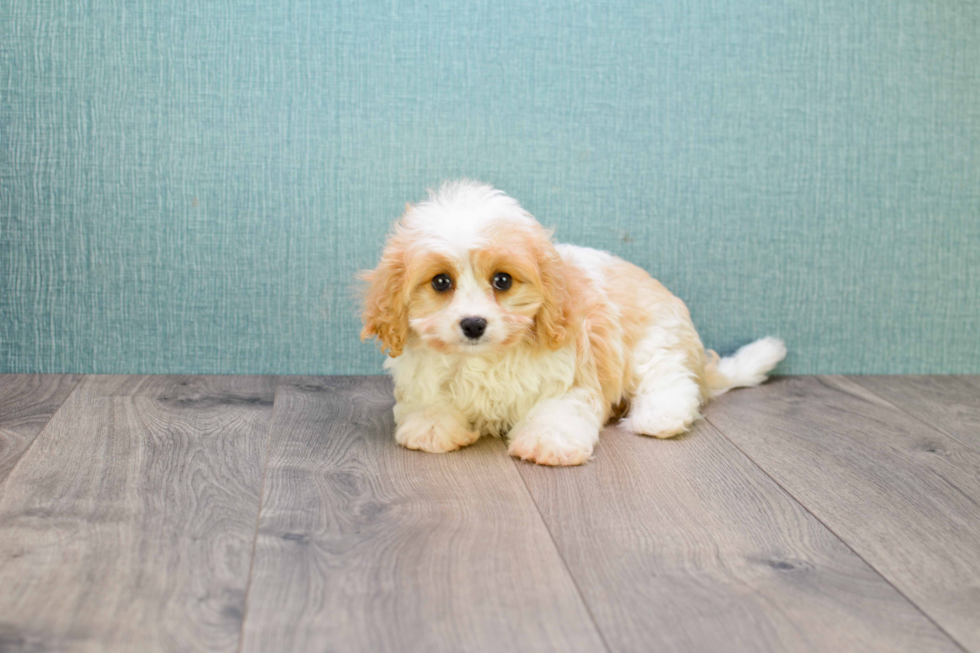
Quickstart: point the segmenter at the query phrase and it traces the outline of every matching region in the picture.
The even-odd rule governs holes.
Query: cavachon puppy
[[[758,385],[786,354],[782,341],[767,337],[740,348],[733,356],[721,359],[712,351],[705,351],[684,303],[641,269],[604,251],[552,243],[551,234],[512,198],[488,185],[465,180],[446,183],[419,204],[411,205],[393,227],[377,269],[363,274],[368,285],[364,298],[362,339],[374,337],[389,355],[384,367],[394,376],[396,441],[407,448],[444,453],[474,443],[481,435],[508,436],[510,455],[545,465],[579,465],[589,460],[604,424],[613,417],[622,416],[625,428],[636,433],[666,439],[688,430],[706,401],[735,387]]]

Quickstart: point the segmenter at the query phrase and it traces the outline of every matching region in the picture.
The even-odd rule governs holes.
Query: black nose
[[[481,337],[485,331],[487,322],[483,317],[466,317],[459,322],[462,330],[467,337],[471,339],[477,339]]]

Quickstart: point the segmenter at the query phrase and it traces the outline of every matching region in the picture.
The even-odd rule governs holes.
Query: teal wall
[[[764,333],[785,337],[791,351],[781,373],[980,372],[980,3],[975,0],[684,0],[605,2],[412,0],[381,3],[285,0],[3,0],[0,17],[0,371],[296,373],[380,372],[380,354],[357,338],[359,324],[351,281],[357,269],[374,265],[388,222],[442,178],[464,175],[486,180],[509,192],[566,241],[607,249],[642,265],[688,302],[706,344],[725,351]]]

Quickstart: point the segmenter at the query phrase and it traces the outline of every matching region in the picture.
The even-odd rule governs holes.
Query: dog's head
[[[565,339],[565,307],[567,300],[561,261],[547,231],[511,197],[489,186],[466,180],[446,183],[421,203],[409,206],[390,234],[379,265],[362,276],[369,284],[364,298],[362,339],[377,337],[380,347],[394,357],[400,355],[410,336],[439,352],[481,354],[523,343],[536,343],[555,350]]]

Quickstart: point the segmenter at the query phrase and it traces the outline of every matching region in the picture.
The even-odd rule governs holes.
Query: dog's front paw
[[[406,448],[434,453],[443,453],[455,450],[473,443],[478,439],[479,433],[470,430],[463,421],[451,413],[443,412],[420,411],[407,415],[396,429],[395,438],[398,443]]]
[[[508,453],[523,460],[551,466],[571,466],[584,464],[591,456],[598,433],[584,425],[554,423],[540,419],[533,419],[514,428],[509,435]]]

